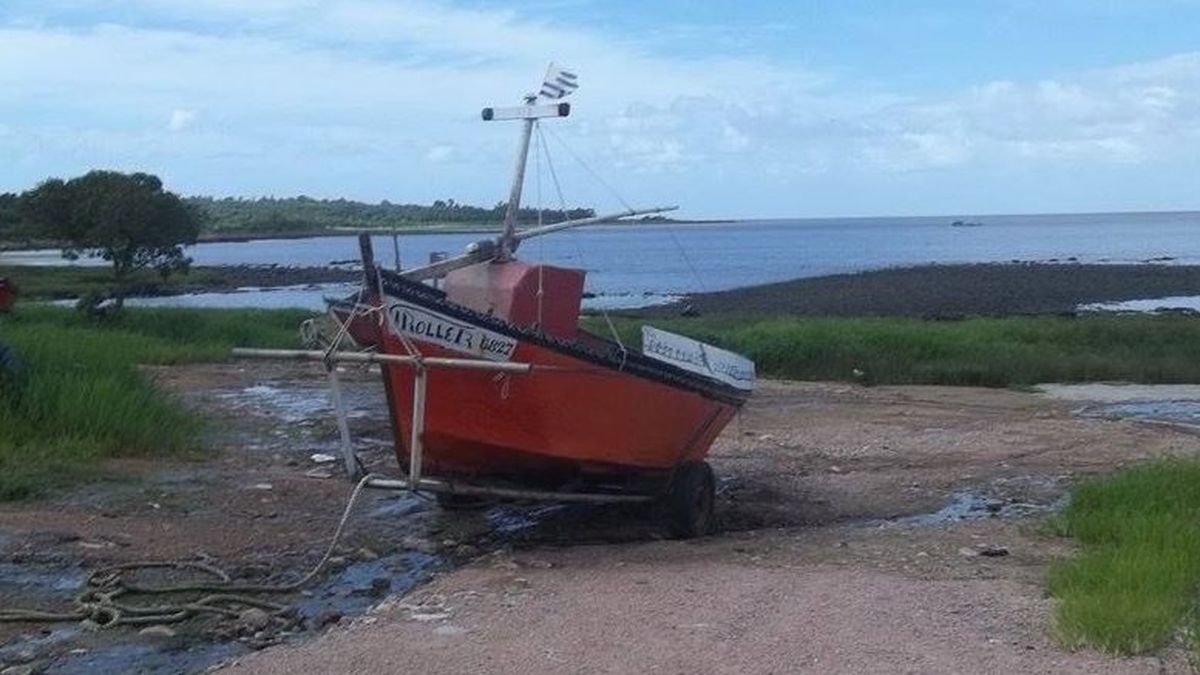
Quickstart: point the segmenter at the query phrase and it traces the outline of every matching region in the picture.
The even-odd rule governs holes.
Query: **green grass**
[[[138,373],[137,364],[166,364],[225,359],[231,346],[295,346],[297,324],[308,315],[304,311],[152,309],[129,308],[113,323],[97,326],[66,309],[23,304],[14,315],[0,319],[0,339],[12,346],[29,367],[22,386],[0,390],[0,500],[28,495],[53,482],[52,477],[88,471],[92,460],[104,457],[178,451],[195,445],[203,422],[155,389]],[[658,326],[718,344],[751,356],[763,376],[803,379],[860,381],[869,384],[914,383],[1024,387],[1037,382],[1115,380],[1146,382],[1200,382],[1200,321],[1186,317],[1123,316],[1078,318],[1026,317],[938,322],[877,318],[673,319],[653,322]],[[630,319],[617,320],[625,341],[639,343],[640,322]],[[584,325],[601,335],[607,331],[600,320],[587,318]]]
[[[1049,577],[1050,592],[1058,599],[1057,633],[1068,647],[1088,646],[1120,654],[1144,654],[1165,646],[1182,626],[1195,629],[1198,594],[1200,590],[1200,462],[1174,460],[1136,468],[1083,484],[1074,492],[1071,504],[1057,521],[1062,533],[1075,537],[1083,547],[1079,556],[1053,565]]]
[[[107,266],[0,266],[0,277],[9,276],[18,284],[22,300],[78,298],[91,291],[111,292],[115,287],[112,268]],[[220,286],[224,281],[218,271],[206,268],[195,268],[184,274],[176,274],[164,279],[154,270],[143,269],[134,272],[127,281],[127,288],[141,294],[163,293],[168,291],[201,287]]]
[[[1150,383],[1200,382],[1200,320],[1184,316],[1100,316],[1075,318],[1048,316],[1044,317],[984,318],[948,321],[890,318],[711,318],[652,320],[654,326],[688,335],[744,354],[755,361],[760,375],[780,378],[858,381],[867,384],[931,384],[1021,387],[1043,382],[1073,382],[1115,380]],[[618,330],[627,343],[640,344],[640,320],[616,319]],[[584,327],[602,336],[610,333],[602,320],[588,318]]]
[[[19,381],[0,385],[0,500],[30,496],[57,482],[80,476],[99,458],[176,452],[195,446],[204,421],[152,386],[138,370],[138,364],[168,364],[225,359],[231,346],[294,346],[297,342],[296,325],[309,314],[302,311],[127,309],[117,321],[99,326],[85,321],[74,312],[63,308],[24,305],[10,317],[0,318],[0,339],[14,349],[25,366]]]

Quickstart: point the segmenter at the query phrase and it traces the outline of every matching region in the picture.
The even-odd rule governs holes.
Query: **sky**
[[[25,190],[49,176],[70,177],[94,168],[155,172],[176,193],[224,196],[294,196],[425,203],[441,198],[488,206],[507,197],[519,123],[479,119],[482,106],[514,104],[539,87],[548,62],[555,61],[579,75],[571,117],[544,121],[544,150],[530,166],[524,201],[549,207],[679,204],[686,217],[806,217],[1179,210],[1200,209],[1200,0],[739,0],[532,0],[517,2],[426,0],[0,0],[0,192]]]

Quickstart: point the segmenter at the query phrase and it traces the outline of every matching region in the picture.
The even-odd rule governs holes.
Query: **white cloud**
[[[750,136],[730,124],[726,124],[722,130],[721,148],[728,152],[741,152],[747,149],[751,144]]]
[[[456,151],[453,145],[438,145],[430,148],[426,154],[426,159],[431,162],[440,163],[450,161],[456,157]]]
[[[1126,166],[1200,156],[1200,52],[1032,82],[998,81],[936,95],[914,96],[829,77],[793,59],[728,57],[717,53],[670,55],[595,27],[549,21],[508,10],[464,7],[422,0],[193,0],[73,0],[74,4],[110,21],[55,23],[53,13],[0,24],[0,105],[7,113],[3,151],[19,160],[0,172],[0,188],[20,188],[51,173],[128,162],[180,176],[179,190],[235,194],[251,190],[414,200],[448,196],[486,204],[501,196],[516,129],[503,123],[483,124],[476,115],[482,105],[506,104],[535,87],[548,59],[572,66],[582,77],[571,120],[552,123],[581,155],[600,165],[656,178],[622,181],[657,201],[655,192],[685,184],[701,198],[715,200],[731,176],[768,177],[779,186],[817,175],[849,176],[948,171],[980,167]],[[567,180],[585,176],[565,160],[558,168]]]
[[[196,112],[192,110],[182,109],[174,109],[171,114],[167,124],[167,129],[171,131],[181,131],[192,125],[196,118]]]
[[[476,121],[481,106],[508,103],[537,86],[546,61],[552,58],[579,70],[583,87],[575,97],[577,129],[600,126],[630,105],[668,106],[689,98],[728,100],[742,96],[764,99],[776,92],[799,92],[818,85],[822,80],[800,67],[718,56],[682,59],[651,54],[641,46],[577,27],[565,27],[503,11],[456,8],[434,2],[342,0],[321,3],[275,0],[265,4],[214,0],[185,3],[150,0],[125,0],[125,16],[148,12],[141,20],[70,27],[38,22],[0,25],[0,104],[27,108],[26,138],[44,137],[50,130],[37,121],[43,110],[66,111],[80,119],[78,129],[54,129],[64,140],[79,139],[79,155],[89,152],[88,135],[138,138],[151,127],[144,110],[175,110],[166,127],[172,131],[194,128],[194,109],[204,109],[205,127],[227,138],[244,138],[247,147],[266,148],[278,155],[317,155],[386,152],[422,146],[427,160],[443,162],[452,156],[436,148],[471,139],[472,155],[507,164],[511,142],[509,132]],[[646,128],[629,134],[581,148],[585,155],[612,154],[621,166],[656,172],[684,165],[701,154],[680,140],[644,137],[654,131]],[[731,126],[723,141],[726,148],[745,148],[750,141]],[[164,154],[159,161],[175,165],[193,160],[193,156]],[[95,0],[77,0],[98,10],[112,6]],[[129,150],[145,152],[148,145],[137,142]]]
[[[678,171],[687,168],[678,163],[708,166],[733,151],[744,153],[750,147],[757,166],[779,174],[780,165],[803,174],[816,169],[824,171],[911,172],[970,166],[1042,166],[1083,162],[1116,165],[1200,156],[1200,54],[1185,54],[1158,61],[1082,73],[1073,77],[1025,83],[1001,81],[987,83],[949,96],[920,98],[862,97],[867,104],[856,108],[845,103],[856,95],[844,89],[781,97],[786,106],[769,106],[715,99],[677,100],[670,105],[632,107],[611,123],[613,152],[620,154],[670,143]]]

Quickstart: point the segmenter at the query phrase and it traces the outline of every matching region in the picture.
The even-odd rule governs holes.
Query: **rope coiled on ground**
[[[184,560],[138,561],[105,566],[91,572],[73,601],[70,609],[59,611],[18,608],[0,610],[0,623],[25,622],[51,623],[76,621],[87,622],[89,627],[104,628],[177,623],[203,615],[237,619],[248,609],[257,609],[267,613],[270,622],[285,628],[299,623],[300,619],[289,605],[262,599],[254,596],[296,592],[312,582],[328,564],[342,536],[354,506],[362,491],[375,475],[363,476],[351,492],[340,520],[319,562],[304,576],[293,582],[274,584],[235,583],[223,569],[203,562]],[[213,579],[206,582],[189,582],[157,586],[137,583],[130,575],[145,569],[163,569],[199,572]],[[161,596],[204,593],[201,597],[158,604],[139,604],[128,602],[138,596]]]

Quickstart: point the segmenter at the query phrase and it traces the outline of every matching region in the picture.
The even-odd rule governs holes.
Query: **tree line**
[[[488,208],[458,203],[454,199],[438,200],[428,205],[410,203],[398,204],[385,200],[375,204],[339,199],[316,199],[305,196],[289,198],[237,198],[191,197],[186,200],[206,215],[206,231],[216,233],[298,233],[323,231],[335,229],[393,229],[441,225],[478,225],[499,224],[503,219],[508,205],[503,201]],[[594,211],[589,208],[541,210],[541,222],[548,223],[594,216]],[[526,224],[537,223],[539,216],[538,209],[522,208],[519,212],[519,221]]]
[[[249,198],[197,196],[180,198],[194,213],[202,234],[294,234],[315,233],[341,229],[385,230],[443,225],[500,225],[508,205],[501,201],[489,208],[459,203],[452,199],[436,200],[432,204],[394,203],[385,200],[375,204],[342,199],[317,199],[305,196],[282,198],[269,197]],[[44,218],[31,217],[31,208],[22,207],[40,190],[41,186],[22,193],[0,193],[0,241],[60,241],[61,230]],[[540,213],[541,223],[551,223],[594,216],[594,210],[589,208],[544,209]],[[539,210],[531,208],[521,208],[517,218],[526,225],[539,222]],[[50,179],[41,185],[65,181]],[[91,172],[109,174],[116,172]]]

